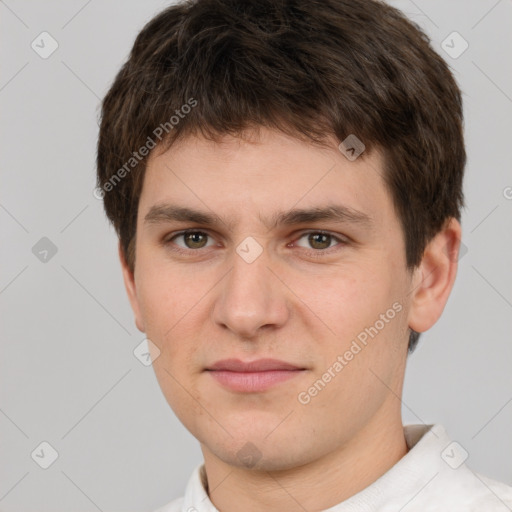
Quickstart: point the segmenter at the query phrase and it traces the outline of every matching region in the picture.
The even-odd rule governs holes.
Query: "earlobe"
[[[412,282],[411,305],[409,312],[409,327],[418,332],[424,332],[433,326],[442,314],[455,280],[457,269],[461,235],[461,227],[459,222],[452,217],[446,223],[444,228],[430,241],[425,249],[421,263],[414,271]]]
[[[138,330],[145,333],[145,327],[142,318],[138,299],[134,273],[131,270],[127,264],[121,242],[118,243],[118,252],[122,270],[125,287],[135,318],[135,323]]]

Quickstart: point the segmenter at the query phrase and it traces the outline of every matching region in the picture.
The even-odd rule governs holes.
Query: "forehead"
[[[155,151],[149,156],[139,208],[139,217],[144,218],[150,210],[164,204],[170,204],[180,207],[189,207],[216,215],[227,215],[232,224],[239,218],[249,215],[265,224],[275,222],[277,213],[299,208],[306,209],[337,205],[375,221],[376,225],[393,215],[391,200],[383,179],[383,157],[377,149],[350,162],[340,150],[334,139],[327,146],[320,146],[300,140],[273,130],[261,129],[257,135],[248,140],[230,136],[216,142],[197,136],[188,136],[177,142],[166,152]]]

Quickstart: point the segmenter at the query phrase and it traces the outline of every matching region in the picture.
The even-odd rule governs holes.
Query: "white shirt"
[[[323,512],[505,512],[512,511],[512,487],[490,479],[474,472],[464,463],[467,453],[461,445],[451,441],[442,425],[404,425],[404,433],[409,452],[383,475],[370,485],[348,499]],[[211,502],[205,489],[206,479],[203,465],[198,465],[194,471],[187,485],[185,495],[154,512],[219,512]]]

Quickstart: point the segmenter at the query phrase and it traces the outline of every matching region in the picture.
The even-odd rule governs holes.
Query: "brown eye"
[[[208,246],[214,245],[214,239],[209,240],[211,237],[207,233],[199,231],[186,231],[175,235],[171,238],[166,241],[166,244],[168,244],[177,246],[177,250],[196,250],[204,248]]]
[[[206,246],[208,235],[204,233],[200,232],[190,232],[182,235],[186,246],[191,249],[197,249],[202,248]]]
[[[340,238],[329,233],[316,231],[312,232],[303,233],[299,238],[295,244],[299,246],[308,249],[313,249],[319,252],[324,251],[333,247],[337,245],[343,245],[344,241]]]
[[[310,233],[308,236],[308,241],[311,247],[315,249],[326,249],[330,247],[332,239],[331,235],[322,233]]]

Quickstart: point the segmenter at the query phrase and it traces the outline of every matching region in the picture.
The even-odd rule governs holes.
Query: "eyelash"
[[[310,230],[301,233],[293,243],[310,234],[318,234],[329,235],[332,239],[332,241],[336,241],[339,243],[334,246],[324,249],[313,249],[304,251],[309,255],[315,257],[322,257],[331,253],[333,249],[336,250],[343,246],[348,245],[348,240],[332,233],[328,231],[320,230]],[[172,251],[180,254],[189,255],[194,252],[198,252],[202,249],[185,249],[175,245],[171,247],[173,241],[178,237],[193,233],[199,233],[207,236],[213,238],[208,232],[196,229],[188,229],[166,236],[163,240],[163,246],[170,247]]]

